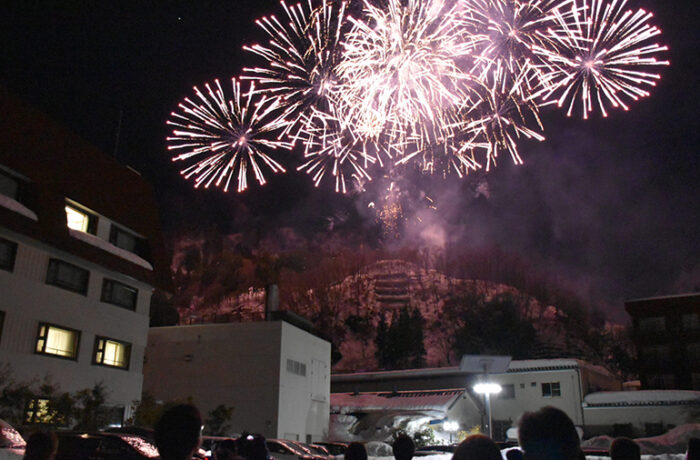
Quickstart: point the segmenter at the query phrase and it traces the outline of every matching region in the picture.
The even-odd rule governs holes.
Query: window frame
[[[68,226],[68,219],[67,210],[63,209],[66,213],[66,224],[67,228],[96,236],[97,231],[98,215],[79,204],[69,199],[66,199],[65,208],[69,208],[78,213],[83,214],[87,217],[88,221],[86,230],[76,229],[72,228]]]
[[[0,167],[0,176],[8,179],[16,184],[16,188],[14,196],[3,194],[2,195],[7,197],[15,201],[24,205],[26,204],[26,200],[27,188],[29,183],[28,179],[4,167]]]
[[[101,294],[101,302],[107,303],[131,311],[136,311],[138,304],[138,288],[134,287],[113,279],[104,277],[103,280]],[[125,305],[113,299],[114,286],[118,286],[134,292],[134,298],[133,305]],[[106,286],[111,285],[109,289],[110,294],[109,299],[107,295],[108,290]]]
[[[18,243],[7,239],[0,236],[0,244],[6,245],[11,248],[11,256],[8,264],[4,264],[0,263],[0,270],[2,270],[10,272],[14,272],[18,247]]]
[[[126,370],[127,371],[130,369],[132,344],[127,342],[104,336],[96,336],[95,339],[92,357],[92,364],[94,365],[106,367],[114,369]],[[104,363],[104,348],[100,349],[100,341],[104,342],[108,341],[122,345],[125,347],[125,366],[112,365]],[[102,353],[101,361],[98,361],[98,352]]]
[[[86,296],[87,296],[89,290],[90,274],[90,270],[57,258],[49,258],[49,262],[47,267],[46,284],[50,285]],[[77,288],[69,285],[69,284],[60,282],[57,276],[58,272],[58,266],[63,265],[82,272],[86,274],[85,279],[85,284],[84,288]],[[53,280],[51,276],[52,266],[56,266],[56,274]]]
[[[136,255],[145,259],[147,258],[147,239],[141,236],[135,232],[125,228],[113,222],[112,222],[110,227],[109,242],[116,247]],[[118,245],[117,243],[120,234],[124,234],[134,239],[134,249],[132,250]]]
[[[34,344],[34,354],[73,361],[78,361],[81,333],[79,330],[51,323],[44,322],[40,322],[38,326],[36,337]],[[48,332],[50,328],[53,328],[73,333],[74,335],[74,350],[75,348],[74,356],[66,356],[45,351],[48,337]],[[38,350],[39,343],[40,339],[44,341],[42,348],[42,350]],[[46,332],[44,336],[41,335],[41,331],[43,327],[46,327]]]
[[[541,383],[542,397],[549,399],[554,398],[561,397],[561,385],[559,381],[555,382],[545,382]],[[549,388],[548,394],[545,392],[545,388]]]

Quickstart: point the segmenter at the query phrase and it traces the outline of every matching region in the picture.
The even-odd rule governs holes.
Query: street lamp
[[[450,444],[452,444],[452,433],[458,430],[459,426],[458,422],[448,420],[443,423],[443,429],[448,432],[449,432],[450,436]]]
[[[473,389],[476,393],[483,394],[485,398],[486,402],[487,417],[488,429],[489,437],[493,438],[492,422],[491,399],[490,395],[499,393],[503,389],[499,384],[491,382],[482,382],[474,385]]]

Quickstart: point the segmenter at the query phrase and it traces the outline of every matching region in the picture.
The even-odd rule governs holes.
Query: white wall
[[[562,410],[578,425],[583,424],[581,404],[582,398],[580,389],[578,372],[574,369],[566,369],[562,370],[534,371],[522,371],[515,373],[499,374],[491,375],[491,380],[502,385],[514,384],[515,399],[502,399],[498,397],[492,397],[492,420],[506,420],[511,419],[515,425],[520,416],[525,412],[535,411],[545,406],[552,406]],[[551,383],[559,382],[562,396],[554,397],[542,397],[542,383]]]
[[[330,407],[330,343],[286,323],[282,323],[278,428],[277,437],[291,439],[319,441],[326,438],[328,430]],[[306,364],[306,376],[301,376],[287,371],[287,358]]]
[[[19,381],[40,380],[49,375],[52,381],[60,386],[61,391],[76,391],[92,387],[101,380],[108,390],[108,404],[127,407],[141,395],[143,353],[145,348],[149,319],[148,315],[152,290],[151,286],[102,268],[25,237],[2,230],[0,237],[19,243],[13,272],[0,270],[0,309],[6,313],[0,344],[0,363],[10,363],[14,378]],[[39,322],[51,323],[81,331],[77,361],[34,353]],[[87,296],[45,284],[48,261],[52,256],[90,270],[89,286]],[[110,368],[92,364],[96,334],[132,344],[129,370]],[[134,312],[100,301],[102,283],[105,276],[138,289],[137,311]]]
[[[246,431],[260,433],[267,437],[306,440],[307,434],[315,440],[320,439],[328,428],[330,389],[330,343],[283,322],[267,322],[216,324],[154,328],[150,330],[144,370],[144,389],[159,400],[166,401],[191,397],[205,418],[210,411],[220,404],[234,407],[231,432]],[[306,364],[306,375],[302,376],[287,372],[287,358]]]

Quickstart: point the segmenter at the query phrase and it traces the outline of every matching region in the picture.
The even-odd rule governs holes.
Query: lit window
[[[53,418],[50,412],[50,400],[43,398],[33,398],[28,401],[25,412],[25,423],[30,424],[44,424],[51,423]]]
[[[114,340],[103,337],[96,337],[94,363],[101,365],[126,369],[128,370],[131,344]]]
[[[542,396],[546,398],[559,397],[561,396],[560,382],[553,382],[551,383],[542,383]]]
[[[85,295],[87,295],[89,276],[89,271],[64,261],[56,259],[49,259],[46,283],[52,285],[65,289]]]
[[[36,353],[52,355],[73,359],[77,358],[78,345],[80,332],[42,323],[40,326],[35,349]]]
[[[0,269],[11,271],[14,269],[16,253],[18,244],[0,237]]]
[[[103,284],[101,300],[104,302],[113,304],[133,311],[136,310],[138,290],[126,285],[110,279],[104,279]]]
[[[86,211],[75,206],[67,205],[65,207],[67,226],[71,229],[87,233],[95,234],[96,228],[96,216]]]

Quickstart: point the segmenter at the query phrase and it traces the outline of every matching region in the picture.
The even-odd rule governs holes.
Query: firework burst
[[[627,109],[629,102],[647,96],[660,77],[649,69],[669,64],[656,57],[668,48],[652,42],[662,32],[650,24],[652,13],[627,9],[627,0],[419,0],[307,0],[291,6],[282,0],[283,17],[265,16],[256,22],[269,38],[266,43],[243,47],[262,61],[258,67],[245,67],[242,78],[232,80],[233,97],[228,101],[218,81],[195,90],[196,98],[184,100],[168,123],[174,127],[167,147],[175,153],[173,160],[190,162],[181,175],[194,179],[195,186],[220,186],[227,190],[235,178],[238,192],[247,189],[249,175],[264,185],[263,169],[281,173],[286,169],[269,155],[277,148],[291,149],[301,157],[295,168],[309,174],[317,187],[324,181],[335,181],[335,192],[362,191],[374,174],[407,174],[410,165],[422,173],[463,176],[478,169],[490,170],[505,151],[516,165],[523,162],[518,145],[522,139],[545,140],[539,113],[547,104],[565,107],[568,116],[580,105],[584,119],[597,107],[605,117],[611,107]],[[251,86],[242,93],[240,80],[247,80]]]
[[[237,183],[237,191],[241,192],[247,188],[247,179],[251,170],[258,183],[262,185],[266,183],[262,167],[266,167],[275,173],[286,169],[266,152],[280,148],[291,148],[290,144],[275,138],[275,133],[284,129],[287,123],[275,113],[278,109],[277,100],[258,96],[252,83],[246,94],[241,92],[240,82],[233,78],[232,83],[233,99],[227,99],[219,81],[215,80],[213,85],[205,83],[205,92],[194,86],[196,99],[185,98],[179,105],[180,112],[173,112],[167,124],[173,127],[172,136],[167,138],[168,149],[176,154],[171,160],[193,163],[180,172],[187,179],[194,177],[195,187],[223,186],[224,191],[228,191],[231,181],[235,176]]]
[[[555,70],[549,77],[550,88],[541,92],[545,101],[552,97],[559,107],[567,106],[567,116],[571,116],[578,101],[581,105],[582,115],[585,120],[597,105],[604,117],[608,115],[607,106],[629,110],[626,100],[635,101],[650,94],[644,87],[655,86],[660,75],[646,71],[650,67],[669,65],[668,61],[657,60],[655,55],[669,48],[649,41],[661,34],[660,29],[649,24],[652,14],[641,9],[636,11],[626,10],[627,0],[606,3],[601,0],[583,0],[582,14],[574,10],[571,15],[578,19],[572,25],[566,22],[560,22],[560,32],[550,31],[551,39],[557,45],[551,49],[535,47],[535,51],[548,61]]]

